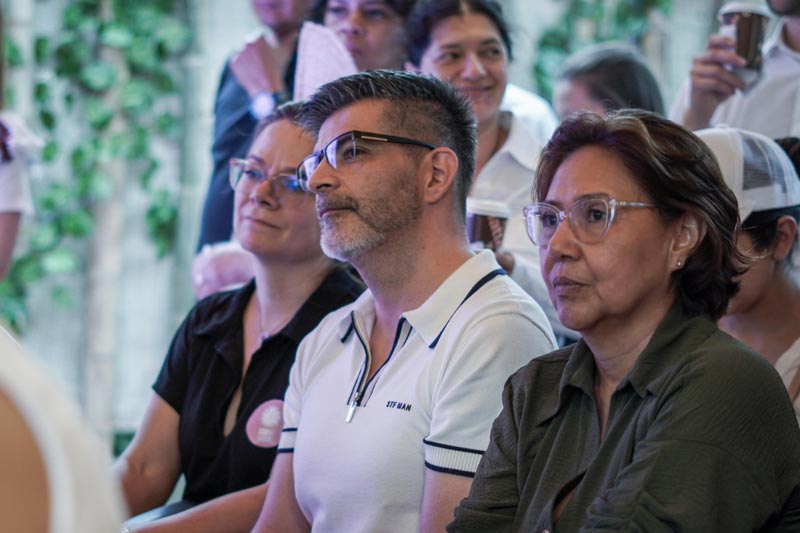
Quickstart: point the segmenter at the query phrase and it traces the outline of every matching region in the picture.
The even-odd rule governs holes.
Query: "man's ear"
[[[453,188],[458,170],[458,159],[455,153],[451,149],[444,147],[439,147],[429,153],[426,159],[428,163],[425,167],[427,170],[425,177],[424,200],[428,203],[437,203]]]
[[[681,269],[685,265],[687,260],[695,250],[705,236],[707,229],[705,225],[696,214],[686,212],[675,223],[675,232],[670,253],[671,267],[675,270]]]
[[[778,262],[782,262],[789,254],[796,239],[798,227],[797,221],[790,216],[783,215],[777,220],[777,228],[775,238],[772,249],[773,258]]]

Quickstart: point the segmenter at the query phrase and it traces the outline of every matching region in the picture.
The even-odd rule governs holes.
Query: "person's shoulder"
[[[543,383],[553,383],[557,386],[561,379],[568,361],[573,351],[574,346],[568,346],[553,351],[535,358],[517,370],[508,380],[514,388],[523,389],[529,387],[533,384]]]
[[[705,380],[716,383],[726,382],[729,389],[743,387],[747,388],[767,383],[782,383],[777,373],[771,364],[762,356],[754,350],[721,330],[717,329],[701,343],[689,355],[690,359],[686,371],[692,374],[697,379]]]

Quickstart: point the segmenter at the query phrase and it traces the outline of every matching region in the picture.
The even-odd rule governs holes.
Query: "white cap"
[[[751,213],[800,205],[800,179],[791,161],[784,150],[775,142],[762,134],[724,126],[700,130],[695,133],[709,146],[716,157],[726,183],[733,191],[738,201],[741,220],[744,221]]]
[[[468,214],[474,214],[507,219],[511,217],[511,209],[507,203],[495,200],[467,197],[466,210]]]
[[[752,3],[743,1],[731,1],[733,2],[728,2],[721,7],[718,13],[720,17],[724,15],[735,13],[754,13],[765,17],[770,18],[771,14],[769,10],[762,5]]]

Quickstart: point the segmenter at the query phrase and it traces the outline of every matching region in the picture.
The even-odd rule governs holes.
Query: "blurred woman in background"
[[[498,201],[507,204],[513,214],[506,225],[502,248],[496,251],[497,260],[513,279],[541,305],[558,336],[575,336],[572,332],[561,325],[549,299],[539,267],[538,250],[530,246],[520,214],[528,201],[539,152],[546,139],[538,141],[535,132],[512,111],[502,109],[501,105],[508,83],[508,68],[512,50],[509,29],[500,4],[493,0],[420,0],[407,24],[409,62],[411,68],[449,82],[470,100],[478,125],[478,147],[476,173],[470,193],[471,198]]]
[[[800,218],[800,180],[790,160],[778,144],[763,135],[734,128],[720,127],[695,132],[714,152],[727,184],[737,196],[743,229],[738,236],[738,245],[748,259],[747,270],[740,278],[740,290],[732,300],[725,316],[720,319],[720,327],[761,354],[776,368],[788,390],[800,422],[800,287],[793,274],[793,256],[797,247],[798,225]]]
[[[664,106],[658,82],[642,56],[632,46],[611,42],[589,46],[569,56],[558,74],[553,96],[553,105],[560,120],[573,112],[590,111],[601,114],[613,110],[625,108],[635,108],[650,111],[663,116]]]

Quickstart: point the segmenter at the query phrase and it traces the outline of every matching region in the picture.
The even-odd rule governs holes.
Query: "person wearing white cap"
[[[762,66],[759,81],[750,87],[735,71],[745,66],[746,60],[734,52],[735,42],[731,37],[718,34],[710,37],[705,51],[694,59],[689,79],[679,92],[670,111],[669,118],[693,130],[725,124],[758,132],[773,138],[800,135],[800,23],[800,0],[765,0],[770,12],[781,17],[772,34],[762,46]],[[729,9],[742,9],[752,13],[761,10],[768,15],[768,11],[750,2],[730,2],[719,13],[723,17]]]
[[[698,131],[697,135],[708,144],[716,156],[727,184],[734,192],[739,203],[742,230],[738,236],[739,247],[751,260],[746,272],[740,277],[740,290],[730,303],[727,314],[719,322],[721,329],[758,351],[775,366],[788,390],[800,422],[800,292],[800,287],[792,274],[792,257],[797,245],[798,223],[800,216],[800,179],[791,161],[778,144],[763,135],[738,129],[724,127]]]

